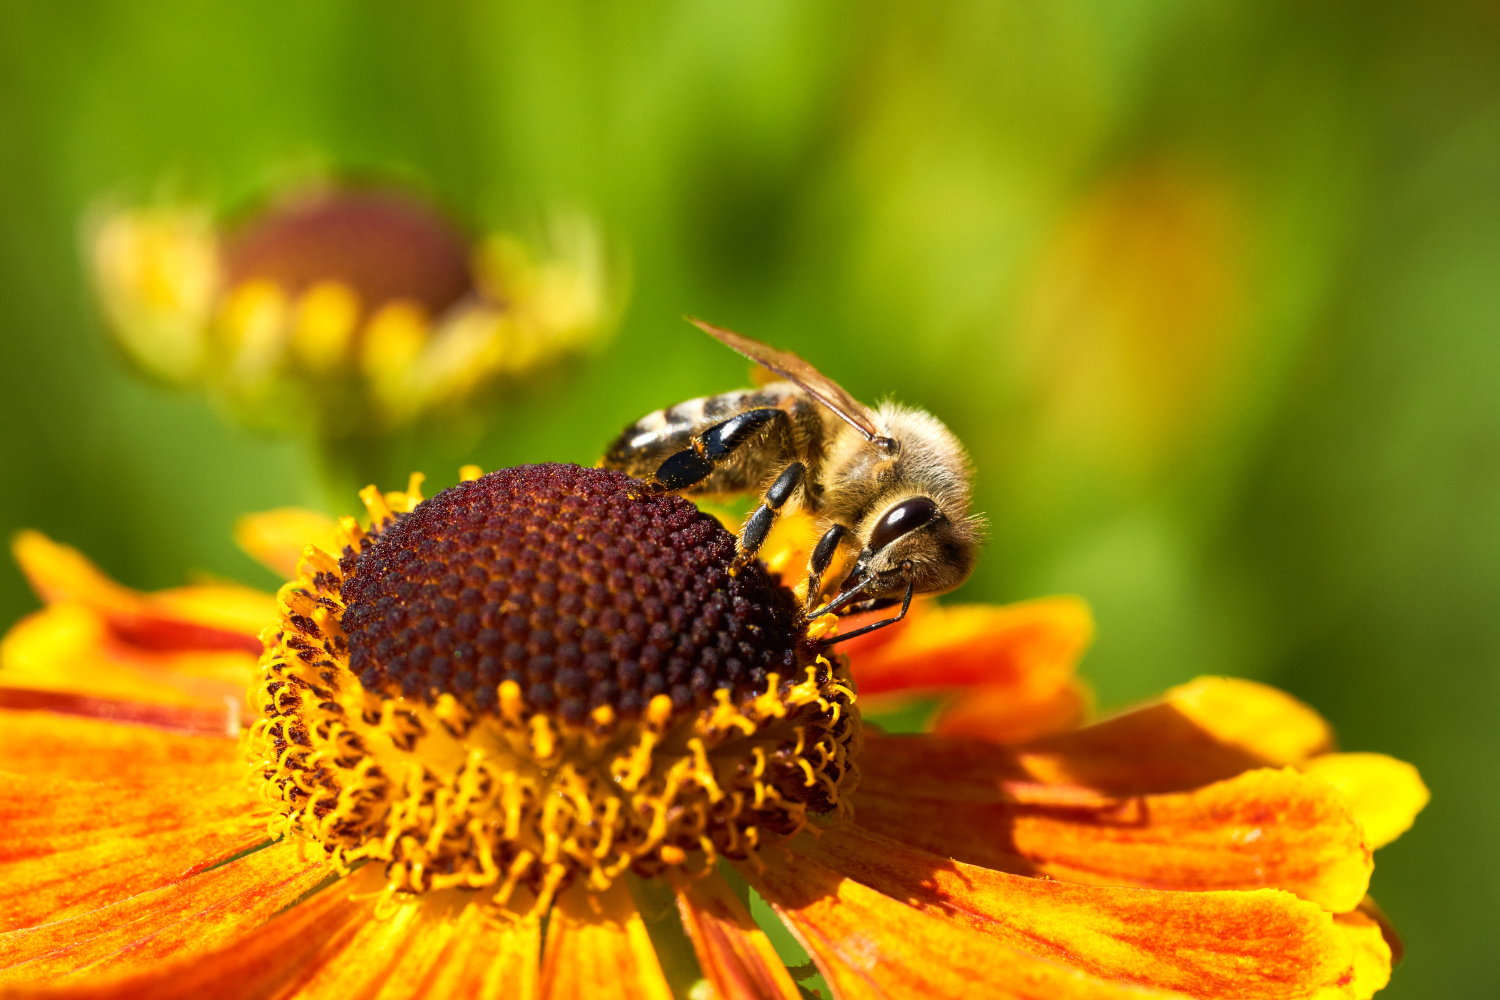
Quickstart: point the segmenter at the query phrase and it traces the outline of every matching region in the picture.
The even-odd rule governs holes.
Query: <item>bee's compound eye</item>
[[[914,497],[898,503],[884,514],[872,533],[869,544],[870,548],[878,551],[911,531],[932,521],[939,513],[938,507],[931,499],[924,497]]]

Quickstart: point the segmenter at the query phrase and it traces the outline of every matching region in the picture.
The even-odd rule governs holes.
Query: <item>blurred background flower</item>
[[[285,505],[327,507],[318,450],[225,421],[313,413],[324,438],[351,416],[378,433],[334,478],[364,476],[396,489],[409,469],[593,459],[618,428],[653,408],[746,383],[744,363],[679,320],[691,312],[803,354],[867,400],[889,393],[937,412],[973,450],[992,539],[973,581],[954,599],[981,603],[1077,592],[1095,609],[1098,636],[1080,667],[1106,710],[1209,672],[1273,680],[1326,713],[1349,751],[1380,749],[1417,764],[1434,794],[1422,823],[1384,852],[1372,891],[1404,931],[1410,955],[1384,996],[1467,997],[1488,993],[1500,970],[1489,944],[1500,871],[1491,843],[1500,815],[1494,724],[1500,702],[1500,176],[1500,19],[1491,3],[979,3],[621,3],[314,4],[120,0],[70,7],[23,0],[0,9],[0,464],[0,526],[37,528],[96,557],[111,575],[135,588],[162,589],[191,572],[272,583],[226,540],[239,513]],[[483,303],[482,258],[506,268],[519,255],[464,234],[518,233],[535,272],[569,256],[515,223],[515,205],[582,205],[630,253],[634,294],[612,341],[560,379],[545,365],[443,416],[392,382],[379,392],[356,356],[290,327],[265,389],[296,404],[261,405],[219,379],[232,238],[278,219],[285,163],[333,163],[329,176],[389,178],[464,222],[454,244]],[[139,295],[100,321],[91,251],[79,255],[80,219],[104,240],[110,192],[153,191],[163,178],[193,178],[213,199],[118,200],[120,245],[144,244],[153,272],[115,275]],[[153,388],[117,365],[108,330],[157,378],[213,385],[215,400]],[[17,572],[0,569],[0,618],[10,622],[37,606]],[[326,291],[303,310],[338,330],[349,301]],[[319,410],[307,389],[339,383],[362,402]],[[395,379],[441,382],[440,358]],[[346,382],[310,376],[337,355]],[[430,346],[443,323],[432,311],[420,326]],[[347,344],[372,340],[372,312]]]
[[[129,361],[148,376],[177,385],[202,385],[244,425],[301,434],[316,440],[325,466],[350,472],[334,486],[364,483],[384,471],[371,454],[395,430],[426,416],[462,414],[499,380],[514,382],[598,344],[617,318],[625,280],[619,262],[610,265],[598,227],[581,211],[552,213],[533,244],[508,233],[493,233],[471,247],[438,211],[398,188],[304,185],[283,192],[233,227],[215,227],[207,207],[187,203],[100,211],[88,235],[88,254],[97,297],[109,330]]]

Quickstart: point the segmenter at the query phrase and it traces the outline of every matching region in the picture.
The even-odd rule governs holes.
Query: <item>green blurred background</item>
[[[1500,740],[1500,14],[1493,3],[1173,2],[671,2],[389,3],[9,0],[0,18],[0,530],[32,526],[81,548],[130,585],[166,587],[197,571],[272,584],[228,539],[239,512],[325,500],[311,447],[234,430],[203,399],[138,383],[114,359],[90,300],[80,260],[81,219],[101,197],[148,198],[165,180],[234,209],[300,162],[416,180],[479,231],[522,205],[583,204],[630,253],[635,288],[619,334],[599,358],[510,397],[486,423],[406,433],[386,458],[389,489],[418,467],[446,486],[466,460],[492,467],[539,459],[591,461],[619,426],[660,405],[745,383],[745,364],[680,321],[689,312],[799,351],[867,399],[889,394],[938,412],[972,448],[992,541],[962,599],[995,601],[1072,590],[1094,602],[1101,633],[1083,668],[1107,708],[1207,671],[1266,678],[1308,699],[1334,721],[1346,749],[1387,751],[1419,765],[1435,796],[1414,830],[1381,853],[1373,887],[1410,946],[1387,997],[1492,997],[1500,972],[1493,907],[1500,901]],[[0,569],[0,624],[36,607],[19,574]]]

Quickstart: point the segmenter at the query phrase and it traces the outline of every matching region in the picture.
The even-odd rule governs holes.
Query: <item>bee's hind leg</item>
[[[774,522],[777,513],[803,482],[806,474],[806,466],[801,462],[793,462],[784,469],[764,494],[762,502],[750,515],[740,533],[738,559],[743,562],[752,559],[765,540]]]
[[[738,448],[773,424],[786,422],[787,414],[781,409],[767,407],[744,411],[708,428],[695,437],[689,447],[668,457],[655,471],[653,485],[662,490],[676,492],[690,489],[709,477],[719,465],[729,459]]]

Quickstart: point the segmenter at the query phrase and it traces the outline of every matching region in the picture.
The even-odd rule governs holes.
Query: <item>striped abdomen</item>
[[[697,435],[745,410],[774,407],[787,412],[789,420],[774,424],[741,446],[707,478],[684,492],[694,494],[730,494],[755,492],[793,460],[807,461],[811,470],[822,456],[823,426],[820,408],[789,382],[776,382],[760,389],[735,391],[693,399],[648,414],[626,428],[607,450],[601,464],[649,481],[666,458],[691,447]]]

